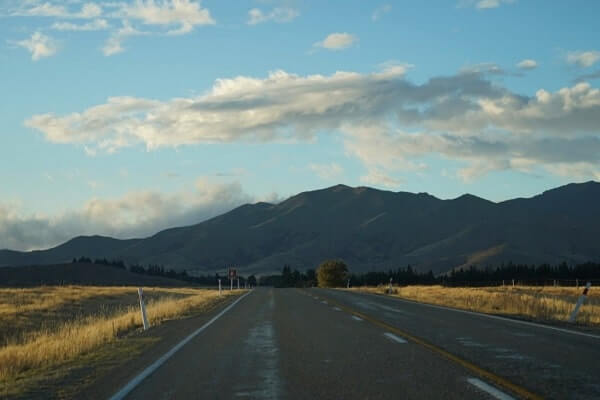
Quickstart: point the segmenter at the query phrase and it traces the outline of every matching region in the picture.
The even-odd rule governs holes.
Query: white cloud
[[[281,23],[289,22],[299,16],[299,11],[295,9],[291,8],[283,7],[278,7],[265,14],[261,9],[255,8],[249,10],[248,15],[248,20],[247,24],[254,25],[270,21]]]
[[[95,19],[93,21],[81,24],[76,24],[68,22],[57,22],[52,25],[52,29],[62,31],[91,31],[106,30],[110,28],[110,25],[106,19]]]
[[[552,92],[541,89],[533,96],[517,94],[487,79],[487,70],[437,77],[420,84],[411,83],[404,75],[406,67],[390,63],[384,70],[369,74],[338,72],[329,76],[319,75],[300,76],[276,70],[263,79],[241,76],[231,79],[219,79],[208,92],[198,97],[178,98],[167,101],[129,97],[109,98],[106,103],[64,116],[49,114],[34,115],[25,124],[42,132],[49,141],[59,143],[75,143],[97,151],[115,151],[120,148],[142,144],[149,149],[216,142],[313,141],[319,133],[341,134],[348,153],[361,160],[366,167],[382,173],[405,171],[420,171],[428,167],[421,160],[427,156],[437,156],[462,162],[465,166],[459,175],[464,179],[474,179],[492,170],[513,169],[526,172],[540,167],[554,174],[558,165],[584,162],[589,172],[600,168],[600,90],[584,82]]]
[[[102,8],[99,4],[90,2],[82,5],[79,11],[72,11],[63,4],[58,4],[50,2],[41,3],[37,1],[27,1],[17,10],[12,13],[12,15],[17,16],[42,17],[72,18],[83,19],[90,19],[100,17],[103,12]]]
[[[119,198],[94,198],[86,202],[80,209],[51,216],[45,215],[24,215],[16,204],[0,204],[0,249],[7,248],[19,250],[28,250],[52,247],[79,235],[105,235],[121,238],[144,237],[170,227],[195,224],[228,211],[242,204],[255,201],[253,197],[245,193],[239,183],[216,184],[200,178],[194,187],[189,187],[176,193],[169,194],[152,191],[144,191],[130,192]]]
[[[208,25],[213,25],[215,22],[208,9],[202,7],[200,1],[186,0],[163,0],[159,2],[154,0],[137,0],[131,4],[123,4],[119,14],[122,18],[126,19],[139,20],[144,24],[167,27],[179,26],[166,32],[169,34],[174,35],[185,34],[191,32],[195,26]]]
[[[126,20],[124,20],[121,27],[117,30],[113,32],[106,42],[102,49],[104,56],[111,56],[122,52],[125,50],[122,44],[125,39],[129,37],[134,36],[146,35],[149,33],[140,31],[135,28]]]
[[[367,174],[360,177],[360,181],[368,185],[385,187],[390,189],[399,187],[402,183],[402,180],[393,177],[375,168],[369,168]]]
[[[510,4],[515,2],[517,0],[460,0],[457,7],[474,7],[478,9],[491,9],[500,7],[503,4]]]
[[[15,44],[28,50],[31,54],[32,60],[37,61],[42,58],[53,56],[57,52],[58,48],[57,44],[55,40],[39,32],[35,32],[29,39],[14,42]]]
[[[568,63],[577,65],[580,67],[589,67],[593,65],[600,60],[600,51],[574,51],[568,53],[566,57]]]
[[[332,162],[328,164],[319,164],[313,163],[309,164],[309,168],[315,173],[323,180],[335,180],[339,178],[343,173],[343,169],[338,163]]]
[[[392,10],[392,6],[389,4],[385,4],[376,8],[373,12],[371,18],[374,22],[378,20],[384,15],[388,13]]]
[[[127,37],[137,35],[181,35],[190,33],[198,26],[216,24],[208,9],[203,8],[199,0],[133,0],[126,2],[89,2],[83,3],[79,0],[63,1],[52,1],[28,0],[20,3],[17,9],[8,13],[13,16],[36,17],[47,17],[56,19],[50,29],[62,31],[89,31],[108,30],[112,28],[112,22],[121,21],[122,27],[117,23],[111,34],[102,49],[104,55],[113,55],[124,51],[123,42]],[[272,18],[279,20],[287,18],[285,12],[276,11]],[[70,22],[77,19],[82,20],[94,20],[89,22]]]
[[[313,45],[316,47],[321,47],[330,50],[341,50],[349,47],[353,45],[358,39],[356,36],[348,33],[332,33],[326,37],[323,41],[318,42]]]
[[[521,61],[516,65],[516,66],[521,69],[524,69],[529,70],[537,68],[538,65],[536,61],[532,59],[525,59]]]

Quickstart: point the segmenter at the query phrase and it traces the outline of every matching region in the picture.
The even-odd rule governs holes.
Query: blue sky
[[[195,223],[248,201],[277,201],[295,193],[340,183],[371,186],[394,191],[427,192],[441,198],[453,198],[467,192],[495,201],[529,196],[565,183],[600,179],[600,42],[597,27],[600,3],[593,1],[554,2],[529,0],[385,1],[248,1],[134,0],[130,2],[5,0],[0,3],[0,166],[0,248],[28,249],[49,247],[76,235],[98,233],[120,237],[143,236],[174,225]]]

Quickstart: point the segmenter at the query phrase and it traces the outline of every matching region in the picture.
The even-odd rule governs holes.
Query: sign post
[[[237,270],[233,268],[230,268],[228,274],[230,281],[230,289],[232,292],[233,288],[233,282],[236,277],[237,279]],[[239,279],[238,281],[238,290],[239,288]]]
[[[222,289],[221,284],[221,280],[219,277],[218,281],[219,293],[220,296],[221,294]]]

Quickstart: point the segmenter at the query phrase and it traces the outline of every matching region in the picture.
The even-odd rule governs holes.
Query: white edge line
[[[132,379],[116,393],[108,399],[110,400],[122,400],[146,378],[154,372],[180,349],[196,336],[203,331],[233,307],[241,300],[252,292],[252,289],[251,291],[241,296],[215,316],[172,348],[157,360]]]
[[[489,394],[493,397],[499,400],[515,400],[513,397],[503,392],[488,384],[477,378],[470,378],[466,380],[471,384],[475,386],[479,389]]]
[[[352,315],[352,318],[357,321],[363,321],[363,319],[355,315]]]
[[[504,321],[542,328],[572,334],[588,337],[596,339],[600,339],[600,335],[596,335],[562,328],[539,324],[533,322],[525,321],[492,315],[483,313],[459,309],[409,300],[395,297],[385,296],[370,293],[358,292],[358,293],[376,297],[414,304],[445,310],[484,317]]]
[[[404,339],[394,334],[389,332],[385,332],[383,335],[387,337],[389,339],[399,343],[404,344],[408,342]]]

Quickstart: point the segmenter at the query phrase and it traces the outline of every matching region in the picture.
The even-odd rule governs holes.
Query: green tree
[[[327,260],[320,264],[317,270],[317,279],[319,287],[340,287],[345,286],[346,281],[348,272],[348,268],[344,262],[339,260]]]

